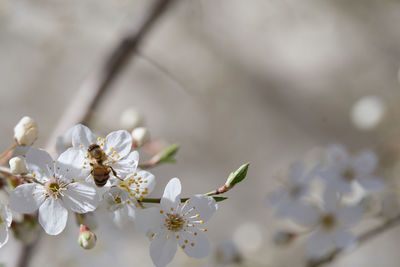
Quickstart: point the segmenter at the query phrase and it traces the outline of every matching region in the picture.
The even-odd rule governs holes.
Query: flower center
[[[182,230],[185,223],[185,221],[184,219],[181,215],[177,214],[170,214],[168,213],[166,214],[167,218],[165,219],[166,223],[165,225],[168,230],[176,232]]]
[[[65,190],[63,181],[61,184],[56,180],[51,180],[47,182],[45,187],[47,191],[46,197],[51,196],[55,198],[56,199],[61,196],[64,196],[62,192],[63,191]]]
[[[320,220],[322,226],[326,229],[332,229],[335,225],[336,221],[334,216],[331,214],[327,214],[323,216],[322,216]]]
[[[354,169],[349,168],[345,169],[342,173],[342,178],[346,181],[350,182],[354,180],[356,176],[355,171],[353,170]]]
[[[57,193],[60,188],[59,184],[55,182],[53,182],[48,185],[48,190],[52,192],[53,193]]]
[[[116,203],[121,204],[121,202],[122,202],[120,197],[116,197],[115,200]]]

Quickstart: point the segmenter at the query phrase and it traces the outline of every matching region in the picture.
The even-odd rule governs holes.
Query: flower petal
[[[72,134],[74,127],[73,127],[69,129],[62,135],[57,137],[56,144],[56,151],[58,155],[59,155],[65,151],[69,148],[72,147]]]
[[[178,205],[180,203],[180,199],[179,199],[181,192],[181,184],[179,179],[177,178],[172,178],[168,183],[165,188],[164,193],[161,199],[161,206],[163,210],[168,210],[168,212],[171,208],[175,209]]]
[[[352,226],[360,221],[363,215],[364,211],[363,207],[361,206],[351,206],[349,207],[342,207],[337,211],[337,215],[338,219],[343,225],[348,226]]]
[[[341,162],[347,162],[349,158],[349,155],[346,149],[343,145],[336,144],[334,145],[329,146],[326,152],[326,157],[329,165],[335,165]]]
[[[310,257],[313,258],[319,258],[325,255],[331,250],[332,246],[332,242],[331,238],[329,234],[321,230],[317,230],[311,234],[307,242],[307,251]]]
[[[138,165],[139,159],[139,155],[137,151],[133,151],[126,157],[120,160],[112,162],[111,167],[117,172],[118,176],[123,177],[134,173],[135,172]]]
[[[291,212],[290,217],[297,223],[306,227],[314,227],[318,222],[320,216],[320,212],[316,207],[308,205],[298,203],[298,204],[294,206]]]
[[[89,128],[81,124],[75,125],[72,131],[72,146],[76,148],[80,148],[81,144],[84,148],[86,148],[92,143],[96,143],[96,138],[93,134]]]
[[[122,158],[126,156],[131,151],[132,147],[132,138],[130,134],[125,130],[118,130],[120,131],[116,131],[112,132],[106,136],[106,140],[104,146],[104,151],[110,156],[112,155],[113,151],[116,151],[115,155],[119,155],[118,158]]]
[[[34,148],[30,148],[26,154],[26,164],[29,171],[34,177],[40,181],[43,181],[43,178],[46,177],[48,178],[53,176],[54,172],[54,165],[53,160],[49,154],[45,151],[41,149]]]
[[[382,179],[376,176],[368,175],[369,176],[365,176],[361,177],[357,180],[365,190],[372,192],[375,192],[380,190],[384,187],[384,183]]]
[[[210,249],[210,244],[206,236],[203,232],[203,231],[198,230],[197,232],[195,228],[191,232],[187,231],[179,233],[179,237],[178,239],[179,245],[188,256],[198,258],[202,258],[208,256],[210,252],[211,248]]]
[[[200,217],[193,219],[197,221],[202,220],[206,223],[211,217],[217,209],[217,204],[215,200],[211,197],[209,196],[200,195],[196,195],[192,197],[184,204],[181,214],[185,214],[189,212],[188,211],[194,209],[190,213],[185,216],[190,217],[194,217],[197,213]]]
[[[77,180],[82,180],[89,176],[90,172],[91,172],[90,167],[87,163],[85,165],[86,160],[85,153],[82,149],[74,148],[70,148],[62,153],[57,160],[55,165],[57,174],[63,178],[66,182],[70,182],[72,179]]]
[[[5,223],[1,223],[0,226],[0,248],[4,246],[7,242],[9,237],[8,230],[8,228],[6,224]]]
[[[367,150],[365,151],[360,152],[354,160],[354,168],[356,169],[358,173],[366,174],[370,174],[375,171],[376,168],[378,163],[378,157],[373,151]]]
[[[18,186],[11,192],[9,200],[11,209],[17,212],[22,213],[32,213],[37,210],[44,200],[42,193],[45,193],[45,189],[40,185],[33,183],[23,184]]]
[[[177,244],[176,242],[173,238],[167,239],[165,234],[157,234],[154,238],[151,243],[150,250],[150,255],[155,266],[158,267],[163,267],[165,266],[172,261],[177,250]]]
[[[354,235],[350,232],[342,228],[337,228],[333,234],[333,240],[337,248],[343,249],[347,248],[353,244],[355,243],[356,239]]]
[[[136,230],[139,232],[146,233],[150,231],[154,232],[158,232],[161,226],[164,221],[164,216],[160,213],[160,209],[155,207],[150,207],[152,208],[148,208],[141,210],[137,210],[136,213],[134,221],[135,221]]]
[[[52,235],[57,235],[63,231],[66,225],[68,215],[68,211],[61,205],[61,199],[56,200],[52,197],[48,197],[39,208],[39,222],[47,234]]]
[[[290,172],[288,176],[289,181],[293,183],[298,183],[298,182],[302,177],[304,173],[305,169],[303,163],[299,161],[296,162],[291,164],[290,168]]]
[[[100,201],[99,195],[97,193],[96,189],[92,186],[83,182],[76,182],[68,185],[67,188],[68,188],[65,192],[65,196],[62,198],[63,202],[67,208],[75,212],[80,213],[84,213],[94,211],[97,207]]]

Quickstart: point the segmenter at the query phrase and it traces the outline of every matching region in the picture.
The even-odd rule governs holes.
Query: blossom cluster
[[[152,166],[157,163],[170,161],[177,148],[173,147],[154,157],[148,165],[139,165],[139,152],[133,150],[147,142],[149,136],[144,128],[136,128],[131,134],[124,130],[114,131],[103,137],[98,137],[87,127],[81,124],[75,126],[59,139],[57,147],[58,157],[55,159],[45,150],[31,146],[37,137],[37,128],[33,120],[27,117],[15,128],[16,145],[25,146],[26,154],[10,159],[10,174],[14,175],[8,205],[0,204],[0,246],[6,243],[12,220],[11,211],[36,216],[39,224],[48,235],[59,235],[66,227],[68,215],[74,213],[79,218],[94,211],[103,204],[118,227],[133,221],[138,231],[143,233],[151,239],[150,254],[155,266],[165,266],[174,258],[178,245],[189,257],[202,258],[210,253],[210,245],[205,234],[205,225],[217,209],[217,202],[211,195],[223,193],[245,178],[248,165],[231,174],[228,184],[207,195],[195,195],[190,198],[181,198],[181,181],[177,178],[171,179],[166,186],[163,195],[160,199],[148,198],[156,184],[155,176],[141,166]],[[79,244],[86,249],[94,247],[97,237],[87,226],[81,222]],[[143,204],[157,202],[157,206],[147,207]]]
[[[323,257],[337,249],[347,249],[355,245],[357,240],[350,228],[356,225],[363,217],[365,210],[359,198],[354,198],[355,192],[362,192],[363,196],[380,190],[383,186],[383,180],[375,174],[379,160],[373,151],[362,151],[355,155],[351,155],[343,145],[332,145],[326,149],[324,162],[319,163],[309,169],[301,162],[297,162],[291,165],[286,182],[268,198],[270,204],[274,206],[277,218],[288,219],[307,229],[306,233],[310,233],[307,242],[307,251],[309,256],[314,259]],[[287,231],[277,233],[275,237],[277,243],[286,244],[299,234]]]

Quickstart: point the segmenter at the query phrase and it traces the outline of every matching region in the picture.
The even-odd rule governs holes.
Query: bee
[[[99,187],[103,187],[107,182],[110,176],[110,172],[112,172],[114,176],[120,179],[115,171],[112,167],[107,165],[107,162],[108,158],[104,151],[101,149],[99,145],[95,144],[90,144],[87,151],[90,163],[91,168],[92,166],[91,174],[93,177],[95,184]]]

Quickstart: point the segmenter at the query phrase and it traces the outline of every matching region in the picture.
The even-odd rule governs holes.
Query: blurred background
[[[300,240],[290,247],[275,247],[270,238],[280,226],[265,202],[265,196],[274,189],[276,174],[286,169],[293,160],[303,159],[321,147],[334,143],[344,143],[352,152],[368,147],[378,152],[386,169],[394,170],[399,157],[400,130],[398,125],[400,92],[398,73],[400,65],[400,2],[392,0],[321,1],[317,0],[193,0],[176,2],[158,22],[140,48],[140,52],[169,71],[174,79],[140,55],[128,65],[111,87],[93,115],[92,126],[100,135],[119,128],[121,113],[132,106],[144,114],[146,124],[154,138],[181,145],[176,165],[165,165],[153,170],[158,184],[152,196],[160,196],[170,177],[181,177],[184,195],[207,192],[223,184],[229,173],[245,162],[251,162],[247,180],[228,193],[230,199],[219,204],[219,210],[208,224],[208,235],[215,251],[205,260],[190,259],[179,250],[171,266],[301,266],[305,259],[304,241]],[[116,1],[94,0],[0,0],[0,117],[2,124],[0,151],[4,150],[12,143],[13,127],[22,116],[29,115],[38,122],[40,135],[37,145],[44,146],[53,128],[83,81],[101,62],[121,36],[138,22],[150,0],[122,0]],[[77,245],[78,228],[72,215],[65,231],[58,237],[43,235],[32,260],[32,266],[152,266],[147,238],[135,232],[133,224],[121,229],[114,225],[105,210],[96,214],[98,243],[95,249],[86,252]],[[334,262],[331,266],[397,266],[400,259],[397,243],[400,237],[400,228],[386,233]],[[0,251],[0,263],[13,264],[18,243],[13,238]],[[225,263],[224,257],[237,247],[243,263]]]

